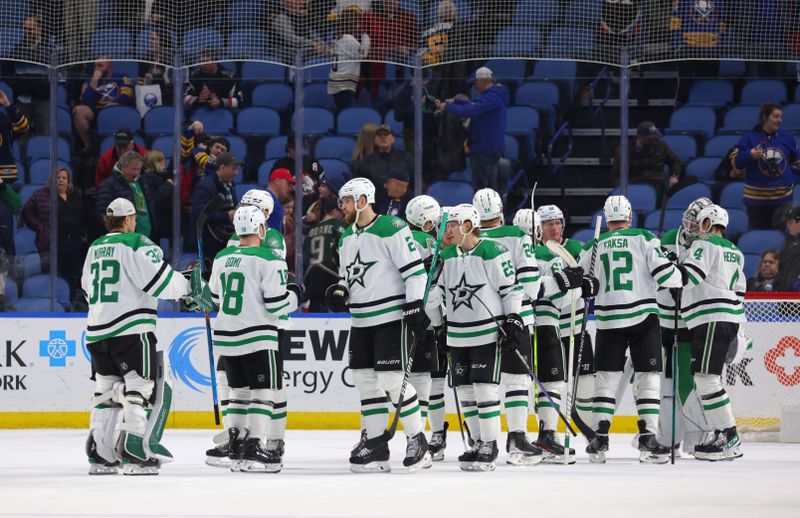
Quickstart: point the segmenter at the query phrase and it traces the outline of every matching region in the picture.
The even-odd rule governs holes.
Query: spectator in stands
[[[356,101],[356,90],[359,80],[362,59],[366,58],[370,45],[370,37],[365,33],[360,35],[360,39],[356,38],[361,12],[357,7],[353,6],[344,10],[337,18],[336,25],[333,61],[329,75],[327,91],[334,99],[337,111],[340,111],[353,105]]]
[[[171,63],[172,59],[169,37],[166,33],[158,30],[151,30],[149,35],[148,42],[149,46],[139,65],[139,74],[143,85],[157,85],[160,87],[162,98],[167,103],[171,103],[172,95],[172,80],[170,76],[171,69],[164,65],[167,63]]]
[[[222,137],[209,136],[202,133],[202,123],[198,121],[194,121],[184,133],[182,140],[182,155],[188,160],[186,166],[188,170],[193,172],[195,176],[200,177],[214,173],[216,169],[218,157],[230,151],[230,143],[226,138]],[[187,139],[186,137],[194,132],[198,131],[198,127],[200,132]]]
[[[317,190],[320,178],[324,173],[324,169],[319,161],[313,159],[303,151],[303,173],[302,177],[303,201],[304,207],[310,206],[317,198]],[[286,155],[276,160],[272,166],[270,173],[278,169],[286,169],[293,173],[292,176],[296,178],[296,162],[295,140],[292,134],[287,140],[285,148]]]
[[[747,280],[747,291],[766,292],[775,291],[775,283],[779,270],[779,254],[774,250],[766,250],[760,258],[757,275]]]
[[[738,146],[734,146],[727,151],[715,170],[714,175],[716,180],[721,182],[734,181],[740,181],[744,179],[745,175],[745,170],[736,168],[734,163],[736,154],[738,151]]]
[[[628,164],[629,173],[628,178],[629,183],[651,183],[660,193],[664,188],[664,166],[668,167],[669,171],[668,188],[678,182],[683,170],[680,160],[677,156],[661,138],[661,133],[651,121],[643,121],[638,125],[635,139],[629,143],[628,150],[629,155]],[[621,147],[617,146],[612,171],[614,185],[619,185],[620,177]]]
[[[376,194],[375,212],[379,214],[385,214],[403,218],[405,214],[405,210],[408,203],[413,197],[413,193],[408,189],[410,179],[408,173],[403,169],[392,169],[383,184],[383,190],[379,190]]]
[[[134,136],[133,131],[127,128],[121,128],[114,133],[114,145],[102,154],[97,163],[95,177],[95,187],[99,186],[101,182],[112,175],[114,166],[118,161],[121,155],[128,151],[135,151],[142,155],[146,154],[146,149],[134,141]]]
[[[468,136],[469,120],[446,111],[441,113],[436,141],[436,154],[432,168],[433,172],[431,180],[446,180],[450,173],[464,170],[467,166],[466,149],[469,141]],[[469,97],[463,94],[456,94],[455,101],[464,103],[469,102]],[[498,163],[498,184],[504,185],[499,181],[502,158]]]
[[[304,0],[283,0],[281,11],[273,18],[271,26],[271,34],[274,38],[272,43],[274,48],[284,60],[290,63],[294,62],[296,50],[302,50],[306,58],[315,55],[328,55],[328,48],[317,36],[313,31],[315,27],[311,20]]]
[[[310,226],[303,244],[304,278],[310,301],[309,312],[324,312],[328,310],[324,305],[324,295],[327,287],[338,282],[338,241],[345,229],[345,225],[342,221],[342,215],[335,197],[329,197],[321,201],[321,211],[323,215],[320,221]]]
[[[235,73],[222,68],[217,61],[216,53],[210,49],[205,49],[200,54],[200,60],[202,64],[190,73],[189,81],[184,92],[184,106],[188,109],[203,107],[208,108],[220,108],[235,109],[240,107],[243,98],[239,83]]]
[[[112,64],[107,58],[101,57],[94,63],[94,69],[91,79],[83,84],[81,96],[81,104],[74,107],[73,114],[74,125],[84,147],[79,150],[79,154],[90,155],[93,147],[91,127],[97,113],[108,106],[117,105],[134,105],[134,84],[126,75],[113,73]]]
[[[125,198],[132,202],[137,211],[136,232],[148,237],[158,235],[158,231],[154,228],[155,222],[156,199],[145,184],[141,180],[141,173],[143,162],[143,156],[136,151],[127,151],[121,155],[114,167],[112,175],[98,185],[95,212],[98,222],[101,221],[109,204],[116,198]]]
[[[744,134],[739,142],[737,152],[733,160],[733,166],[739,169],[745,169],[744,205],[747,209],[751,228],[780,228],[777,209],[791,200],[797,172],[800,171],[800,159],[797,152],[797,145],[791,133],[781,129],[782,121],[782,111],[779,105],[766,102],[762,107],[758,124],[750,131]]]
[[[480,94],[477,98],[471,101],[452,99],[445,101],[436,100],[437,108],[447,111],[461,117],[470,119],[468,131],[469,141],[470,162],[475,190],[488,187],[500,192],[501,190],[498,179],[498,164],[505,147],[506,114],[510,96],[508,89],[504,86],[496,84],[492,71],[487,67],[482,67],[475,71],[475,88]]]
[[[208,174],[201,178],[195,187],[192,196],[192,214],[194,221],[200,215],[208,203],[219,194],[223,195],[226,201],[223,207],[211,213],[202,234],[203,256],[209,271],[216,254],[226,246],[228,240],[234,231],[232,223],[236,205],[239,199],[235,191],[234,179],[237,174],[240,163],[231,153],[222,153],[217,160],[217,166],[214,174]]]
[[[403,124],[403,139],[406,151],[413,157],[415,152],[415,123],[416,103],[413,96],[414,69],[411,69],[409,80],[405,82],[401,88],[397,90],[393,98],[393,106],[395,119]],[[425,97],[422,104],[423,166],[423,171],[429,171],[431,159],[435,154],[437,143],[436,135],[438,128],[437,120],[434,115],[436,111],[436,106],[430,97]],[[424,69],[423,74],[422,84],[424,93],[430,80],[430,69]]]
[[[359,169],[361,163],[370,155],[374,152],[375,144],[375,135],[379,126],[372,123],[365,123],[362,127],[358,135],[355,146],[352,152],[352,161],[350,165],[351,172]]]
[[[172,225],[172,191],[173,183],[171,175],[167,169],[167,161],[162,151],[152,150],[146,152],[143,157],[142,182],[153,195],[156,202],[154,218],[157,222],[155,226],[159,231],[154,240],[170,236]]]
[[[787,238],[781,253],[779,262],[780,268],[775,284],[775,291],[800,291],[800,206],[794,208],[789,212],[786,225],[787,233]]]
[[[303,224],[307,227],[320,221],[324,214],[324,204],[326,200],[333,199],[334,201],[338,199],[338,192],[346,181],[350,179],[349,175],[343,173],[330,171],[332,172],[326,172],[321,176],[318,189],[318,199],[309,206],[303,219]]]
[[[15,221],[14,216],[19,213],[22,206],[22,200],[15,190],[0,175],[0,256],[12,257],[16,255],[14,236]]]
[[[284,213],[284,204],[293,197],[295,180],[289,169],[278,169],[272,171],[267,189],[273,197],[274,203],[274,208],[268,220],[268,226],[285,234]]]
[[[84,205],[78,190],[74,188],[69,171],[63,168],[58,170],[56,178],[57,196],[57,218],[58,240],[57,245],[58,255],[57,273],[67,281],[73,294],[80,286],[80,280],[83,262],[87,248],[87,231],[84,219]],[[51,205],[50,201],[52,178],[48,178],[46,186],[35,191],[23,206],[21,216],[26,225],[36,233],[35,242],[40,255],[43,272],[49,271],[49,255],[51,230],[50,223]]]
[[[374,152],[358,163],[357,169],[354,170],[354,177],[365,177],[371,180],[376,185],[382,184],[389,175],[390,170],[403,170],[410,178],[414,171],[413,160],[409,154],[394,147],[394,136],[389,125],[383,124],[376,129],[374,141]]]
[[[23,23],[23,40],[16,45],[12,51],[10,57],[19,61],[14,62],[10,61],[5,62],[4,74],[9,85],[17,94],[17,101],[21,110],[25,113],[31,123],[35,133],[41,135],[49,135],[50,109],[50,94],[49,73],[47,67],[33,64],[30,62],[51,63],[52,46],[45,38],[38,16],[28,16]]]
[[[16,103],[11,103],[4,92],[0,89],[0,106],[5,107],[5,112],[0,112],[0,178],[9,183],[15,182],[18,177],[18,172],[16,162],[18,157],[14,156],[13,143],[17,136],[24,134],[29,130],[29,124],[26,117],[18,107]]]

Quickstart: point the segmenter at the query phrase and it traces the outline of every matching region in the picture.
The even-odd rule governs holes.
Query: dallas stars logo
[[[364,276],[366,273],[377,261],[362,261],[360,257],[360,250],[353,260],[346,268],[348,275],[347,279],[349,287],[359,284],[363,287],[365,287],[364,280]]]
[[[453,297],[452,301],[453,307],[453,311],[456,311],[462,304],[471,310],[473,310],[472,301],[473,296],[486,284],[472,285],[468,284],[466,280],[466,274],[464,273],[456,286],[449,290]]]

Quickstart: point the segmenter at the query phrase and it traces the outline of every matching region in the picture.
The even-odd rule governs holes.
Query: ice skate
[[[432,457],[428,449],[428,444],[422,431],[414,436],[407,438],[407,445],[406,456],[403,461],[403,465],[408,469],[409,473],[413,473],[419,469],[429,469],[432,465]]]
[[[476,464],[478,455],[478,451],[481,443],[480,440],[473,442],[468,450],[458,457],[459,465],[460,469],[464,471],[478,471]]]
[[[601,421],[598,426],[595,437],[586,448],[586,452],[589,456],[589,461],[593,463],[606,463],[606,453],[608,450],[609,443],[608,434],[610,427],[610,421]]]
[[[507,438],[506,450],[508,454],[506,459],[506,463],[517,466],[526,466],[535,465],[543,461],[544,457],[542,449],[531,443],[527,438],[525,432],[521,431],[509,432]]]
[[[215,435],[214,438],[215,445],[213,448],[206,450],[206,458],[205,463],[209,466],[216,467],[229,468],[231,463],[229,456],[229,435],[227,431],[222,431]]]
[[[100,456],[97,452],[95,440],[90,434],[86,444],[86,451],[90,465],[88,475],[115,475],[119,473],[120,461],[108,461]]]
[[[228,454],[230,461],[230,470],[233,472],[240,471],[240,469],[246,462],[242,460],[246,449],[246,440],[248,433],[246,428],[243,434],[237,428],[231,428],[228,430],[229,436],[229,445]]]
[[[499,452],[496,441],[485,442],[481,441],[476,460],[475,465],[478,471],[495,471],[496,466],[495,462]]]
[[[285,451],[285,443],[283,439],[273,439],[267,441],[266,445],[266,449],[269,450],[274,451],[280,463],[280,466],[283,467],[283,458]]]
[[[388,445],[381,435],[375,438],[366,440],[364,444],[355,452],[351,456],[349,460],[350,464],[350,470],[355,473],[389,473],[391,470],[388,460],[390,455]]]
[[[638,442],[638,449],[640,453],[639,461],[642,463],[657,464],[664,464],[669,462],[670,448],[666,446],[661,445],[656,438],[654,433],[647,431],[644,420],[638,420],[639,429]]]
[[[146,460],[140,459],[130,454],[126,451],[123,451],[122,456],[123,462],[122,460],[123,474],[126,475],[142,476],[153,475],[158,475],[160,462],[152,457]]]
[[[731,461],[742,456],[740,445],[740,439],[735,426],[721,431],[717,430],[707,438],[704,442],[695,446],[694,455],[696,459],[711,461],[727,460]]]
[[[366,430],[362,428],[360,435],[359,441],[355,444],[354,445],[351,450],[351,455],[353,455],[363,447],[367,440],[368,439]]]
[[[538,436],[534,444],[544,452],[544,454],[542,462],[546,464],[564,464],[564,447],[557,438],[555,431],[551,430],[544,430],[542,421],[540,423]],[[575,450],[570,447],[568,464],[575,464]]]
[[[437,432],[433,432],[430,439],[428,449],[432,456],[432,460],[436,462],[444,460],[444,451],[446,448],[446,441],[447,431],[449,427],[449,423],[445,422],[442,430]]]
[[[242,459],[244,461],[240,466],[240,471],[250,473],[275,473],[280,472],[282,465],[278,454],[277,449],[266,449],[260,439],[256,438],[250,438],[246,440],[245,449]]]

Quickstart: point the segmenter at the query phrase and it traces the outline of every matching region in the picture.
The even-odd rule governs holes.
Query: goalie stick
[[[197,219],[196,225],[199,264],[201,275],[205,270],[202,242],[203,231],[211,213],[223,207],[226,202],[224,195],[218,194],[212,198],[202,210]],[[216,378],[216,367],[214,363],[210,316],[209,310],[204,312],[207,342],[210,368],[210,377],[212,393],[212,400],[215,424],[220,425],[220,417]]]
[[[662,235],[664,224],[666,211],[669,199],[679,191],[691,185],[695,184],[699,181],[697,177],[685,177],[681,179],[674,185],[665,191],[662,200],[660,211],[658,229],[658,236]]]
[[[678,289],[675,299],[675,305],[674,334],[672,348],[672,411],[671,434],[671,443],[670,447],[671,453],[671,464],[675,465],[676,420],[677,422],[676,414],[677,406],[676,404],[678,395],[677,391],[678,369],[677,353],[678,345],[678,323],[680,316],[680,310],[682,290]]]

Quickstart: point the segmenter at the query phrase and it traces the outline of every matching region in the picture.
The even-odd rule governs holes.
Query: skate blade
[[[641,451],[639,457],[639,462],[645,464],[664,464],[668,463],[670,459],[669,454],[663,455],[658,455],[647,452]]]
[[[459,462],[459,466],[462,471],[473,472],[477,471],[481,471],[478,467],[478,466],[476,462]]]
[[[476,465],[478,469],[478,471],[486,472],[493,471],[497,468],[495,462],[487,462],[489,463],[483,462],[485,463],[476,463]]]
[[[544,461],[544,455],[527,455],[520,453],[509,453],[506,459],[506,463],[515,466],[531,466],[536,465]]]
[[[433,462],[439,462],[443,461],[445,457],[444,450],[441,450],[435,453],[431,453]]]
[[[422,459],[414,464],[409,466],[405,466],[409,473],[413,473],[421,469],[430,469],[432,466],[432,458],[430,453],[426,452]]]
[[[158,466],[141,466],[133,464],[127,464],[123,466],[123,474],[131,476],[151,476],[159,474],[159,470]]]
[[[589,454],[589,459],[590,463],[602,464],[606,463],[606,458],[605,454]]]
[[[391,468],[388,461],[376,461],[364,465],[356,464],[350,464],[350,471],[354,473],[387,473],[391,472]]]
[[[227,457],[217,457],[207,456],[205,462],[206,465],[213,467],[226,468],[230,468],[231,464],[231,459]]]
[[[545,457],[542,461],[543,464],[552,465],[564,465],[564,456],[551,453]],[[570,455],[568,462],[569,465],[575,464],[576,460],[574,455]]]
[[[90,475],[117,475],[119,472],[119,466],[105,466],[96,464],[92,464],[88,473]]]
[[[240,460],[236,459],[238,460],[231,460],[230,463],[229,468],[231,472],[238,472],[247,467],[248,461]]]
[[[252,461],[245,467],[240,469],[241,472],[248,473],[277,473],[281,471],[282,465],[278,463],[268,464]]]

